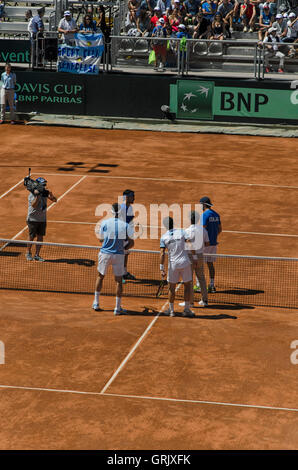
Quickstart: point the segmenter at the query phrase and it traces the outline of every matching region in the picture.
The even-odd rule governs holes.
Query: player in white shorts
[[[209,239],[207,230],[200,224],[199,225],[200,215],[195,211],[191,211],[190,216],[191,225],[185,230],[186,238],[190,241],[189,246],[188,253],[192,264],[192,268],[195,274],[200,286],[200,290],[202,294],[202,298],[199,304],[200,307],[204,307],[208,306],[208,296],[205,275],[204,275],[203,252],[205,247],[209,246]],[[194,305],[193,290],[191,288],[190,303],[191,307]],[[184,303],[180,303],[179,305],[184,306]]]
[[[165,313],[175,317],[174,309],[174,305],[176,285],[182,277],[184,285],[184,296],[185,304],[183,314],[185,316],[195,316],[195,315],[190,308],[190,293],[192,286],[192,272],[191,263],[185,246],[186,242],[184,231],[181,229],[174,229],[173,220],[171,217],[167,217],[163,220],[163,224],[167,231],[160,239],[160,247],[161,251],[160,262],[160,267],[162,278],[164,279],[166,275],[164,264],[166,248],[168,252],[168,274],[167,278],[169,285],[169,308]]]
[[[99,300],[104,278],[108,270],[109,266],[112,266],[117,288],[116,289],[116,305],[114,310],[114,314],[117,315],[125,314],[127,312],[121,307],[122,289],[122,277],[124,273],[124,245],[127,241],[126,248],[127,249],[131,248],[132,242],[129,236],[131,229],[127,223],[119,219],[118,215],[121,209],[119,203],[114,203],[112,206],[112,211],[114,217],[104,220],[100,227],[99,238],[102,244],[98,257],[98,277],[96,282],[94,302],[93,303],[92,308],[97,311],[101,310],[99,304]]]

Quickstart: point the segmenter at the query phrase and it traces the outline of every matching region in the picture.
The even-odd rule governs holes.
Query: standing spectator
[[[110,28],[106,23],[105,13],[105,9],[103,5],[99,5],[98,10],[98,17],[97,28],[103,33],[105,40],[106,43],[108,43],[110,39]]]
[[[195,24],[193,36],[194,39],[208,39],[210,35],[211,30],[211,26],[209,21],[205,18],[204,19],[202,11],[199,11],[195,19]]]
[[[259,40],[262,41],[264,36],[265,36],[268,31],[272,26],[272,23],[274,18],[272,14],[270,12],[269,4],[264,3],[266,4],[263,5],[263,10],[260,15],[259,20],[259,30],[258,32]]]
[[[32,38],[33,34],[33,30],[32,23],[33,19],[32,10],[31,11],[30,9],[25,12],[25,19],[28,24],[27,29],[30,35],[30,38]]]
[[[276,35],[277,31],[275,28],[271,27],[268,32],[268,34],[265,38],[263,42],[266,48],[265,53],[264,62],[266,74],[270,72],[269,58],[276,57],[279,59],[279,64],[278,73],[284,73],[284,64],[285,54],[280,51],[279,48],[280,38]]]
[[[213,21],[211,24],[211,30],[210,39],[217,40],[221,40],[225,39],[226,35],[225,24],[222,18],[220,13],[216,13]]]
[[[32,52],[33,67],[35,66],[37,60],[37,65],[42,65],[42,40],[44,31],[44,27],[43,18],[45,11],[44,7],[37,10],[37,14],[32,18],[31,25],[32,33],[31,38]]]
[[[222,227],[221,222],[220,215],[211,208],[213,205],[211,202],[209,197],[204,197],[199,200],[202,205],[203,211],[201,218],[203,227],[207,229],[210,245],[204,248],[204,253],[208,255],[215,255],[217,251],[217,247],[218,243],[217,240],[218,236],[222,231]],[[205,260],[207,263],[210,278],[210,282],[208,288],[208,292],[214,293],[216,290],[214,282],[215,276],[214,261],[215,263],[215,256],[206,256]]]
[[[156,59],[155,60],[155,66],[154,70],[163,72],[166,63],[167,43],[165,39],[167,36],[167,32],[165,26],[165,20],[162,18],[160,18],[152,32],[152,37],[154,38],[152,42],[153,46],[153,51],[154,49]]]
[[[5,72],[1,76],[1,80],[3,84],[1,91],[0,102],[1,100],[1,113],[0,124],[4,124],[5,117],[6,103],[8,103],[10,114],[11,124],[15,124],[14,97],[15,93],[16,79],[16,75],[12,71],[11,66],[8,62],[5,66]]]
[[[62,33],[65,44],[69,45],[73,45],[74,43],[75,34],[78,30],[77,24],[70,14],[72,13],[68,10],[64,12],[64,16],[60,21],[58,25],[58,32]]]
[[[140,13],[141,0],[129,0],[128,5],[130,22],[135,24],[136,26],[137,19]]]
[[[97,29],[96,20],[95,22],[90,14],[84,15],[82,23],[80,24],[79,31],[80,33],[85,34],[96,33]]]
[[[249,1],[251,0],[244,0],[244,3],[240,5],[240,15],[242,22],[244,26],[243,28],[243,32],[247,32],[248,30],[251,34],[254,30],[254,26],[256,18],[256,11],[255,6]]]
[[[217,3],[216,3],[211,0],[207,0],[202,3],[202,9],[204,17],[205,18],[211,23],[213,21],[215,12],[216,12],[217,8]]]
[[[230,0],[222,0],[222,2],[219,6],[217,10],[218,13],[220,13],[225,25],[226,34],[230,37],[232,32],[233,32],[233,18],[234,6],[231,2]]]
[[[30,191],[28,198],[28,206],[27,223],[29,231],[29,240],[33,241],[36,236],[38,242],[43,242],[43,239],[46,233],[47,207],[47,198],[53,202],[57,202],[56,198],[51,191],[48,190],[48,194],[46,197],[35,188],[33,195]],[[30,261],[34,260],[43,262],[45,260],[39,256],[41,247],[41,245],[37,244],[34,259],[32,256],[32,246],[30,243],[27,247],[26,259]],[[44,178],[40,177],[35,180],[46,189],[47,182]]]

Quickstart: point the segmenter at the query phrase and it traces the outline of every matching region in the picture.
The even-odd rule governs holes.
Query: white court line
[[[241,231],[223,230],[222,234],[223,233],[229,233],[254,235],[267,236],[288,237],[298,238],[298,235],[292,234],[269,233],[267,232],[257,232]],[[95,225],[98,223],[96,222],[88,222],[74,221],[52,220],[48,220],[49,223],[73,224],[91,225]],[[159,226],[143,225],[144,228],[147,228],[164,229],[163,227]]]
[[[171,182],[178,183],[193,183],[227,185],[235,185],[253,187],[268,187],[286,189],[298,189],[298,186],[285,185],[267,184],[248,183],[242,182],[216,181],[209,180],[177,179],[164,178],[146,177],[122,176],[98,175],[85,175],[89,178],[95,178],[118,179],[132,180],[149,181]],[[68,174],[44,173],[39,173],[40,175],[53,176],[75,176]],[[76,176],[82,176],[81,174]]]
[[[13,186],[8,190],[0,196],[0,200],[1,199],[11,192],[14,189],[22,183],[23,183],[24,179],[23,177],[18,183]]]
[[[56,203],[53,202],[47,209],[47,212],[72,190],[82,181],[87,177],[85,176],[83,176],[75,183],[65,192],[58,198]],[[18,232],[15,236],[10,239],[13,240],[14,240],[19,236],[28,228],[27,225],[23,228],[23,229]],[[1,247],[0,250],[1,251],[9,244],[7,243]]]
[[[174,398],[163,397],[145,396],[131,395],[110,393],[91,392],[72,390],[55,389],[38,387],[13,386],[11,385],[0,385],[0,389],[21,390],[27,391],[50,392],[93,396],[126,398],[131,399],[149,400],[158,401],[163,401],[175,403],[198,404],[202,404],[242,408],[260,409],[265,410],[275,411],[298,412],[298,409],[294,408],[283,407],[279,407],[264,405],[253,405],[237,403],[222,402],[201,400],[182,399]]]
[[[110,379],[103,388],[100,393],[104,394],[107,389],[112,383],[116,378],[120,372],[122,370],[133,354],[145,337],[152,327],[153,327],[160,315],[164,311],[168,304],[167,300],[159,312],[151,322],[144,332],[122,362]],[[182,284],[183,283],[179,283],[176,288],[176,293]]]

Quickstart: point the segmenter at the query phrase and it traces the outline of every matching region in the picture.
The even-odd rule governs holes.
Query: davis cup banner
[[[65,44],[58,45],[58,72],[67,72],[77,74],[97,74],[99,73],[101,58],[104,51],[103,34],[86,34],[76,33],[75,38],[76,46],[69,46]]]

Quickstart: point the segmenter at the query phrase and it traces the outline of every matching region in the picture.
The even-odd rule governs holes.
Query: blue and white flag
[[[76,33],[75,36],[77,46],[70,46],[63,44],[58,46],[58,72],[67,72],[77,74],[98,74],[100,69],[100,62],[104,51],[103,34],[93,34],[87,35]]]

